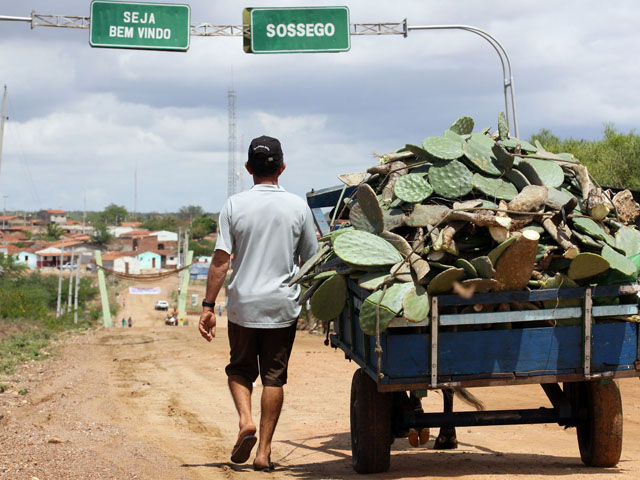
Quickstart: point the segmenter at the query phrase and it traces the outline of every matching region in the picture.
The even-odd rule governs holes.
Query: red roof
[[[126,227],[134,227],[132,228],[139,227],[142,223],[143,222],[134,221],[130,222],[123,222],[122,221],[121,226]]]
[[[121,257],[128,256],[135,257],[138,253],[134,251],[107,251],[109,252],[104,252],[101,256],[101,257],[103,261],[111,261]]]
[[[3,221],[7,221],[11,220],[15,218],[17,218],[17,216],[13,216],[9,215],[10,216],[0,216],[0,222]]]
[[[66,214],[66,212],[61,210],[51,209],[49,209],[45,212],[52,214]]]

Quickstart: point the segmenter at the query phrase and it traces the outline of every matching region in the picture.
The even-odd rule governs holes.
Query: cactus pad
[[[568,272],[569,279],[578,280],[589,278],[600,274],[609,269],[609,262],[601,256],[593,253],[580,253],[571,261]]]
[[[362,210],[362,211],[368,222],[374,229],[373,233],[381,233],[384,229],[384,223],[383,212],[377,196],[371,186],[365,183],[360,185],[357,189],[358,204]]]
[[[499,111],[498,122],[498,138],[501,140],[506,140],[508,137],[508,125],[505,113],[502,110],[500,113]]]
[[[574,228],[575,227],[578,230],[591,236],[592,237],[605,242],[611,246],[615,246],[615,242],[613,238],[607,233],[601,225],[590,218],[582,217],[572,218]]]
[[[474,134],[468,140],[464,146],[464,153],[465,157],[475,168],[484,173],[491,175],[501,175],[504,170],[499,164],[493,152],[493,148],[495,143],[491,138],[485,135]]]
[[[451,291],[454,282],[462,280],[465,276],[465,271],[461,268],[451,268],[437,274],[429,283],[427,288],[427,292],[432,295],[435,295],[447,293]]]
[[[290,281],[289,286],[293,285],[297,282],[304,276],[311,271],[314,267],[332,248],[327,244],[323,244],[314,255],[305,262],[299,270]]]
[[[474,266],[466,259],[459,258],[454,262],[454,266],[458,268],[462,268],[465,272],[465,276],[470,279],[478,277],[478,273]]]
[[[487,256],[482,256],[471,259],[471,263],[478,273],[481,278],[488,279],[492,279],[495,273],[491,259]]]
[[[463,155],[462,145],[458,142],[449,138],[443,137],[426,137],[422,143],[423,149],[427,151],[432,156],[442,160],[453,160],[459,158]]]
[[[501,243],[491,251],[488,255],[489,260],[490,260],[492,265],[495,266],[500,257],[508,247],[512,245],[516,241],[516,237],[510,237]]]
[[[535,153],[538,149],[533,145],[526,141],[514,138],[503,140],[502,145],[506,148],[515,149],[519,143],[522,151],[530,153]]]
[[[519,191],[531,184],[527,178],[523,173],[516,169],[513,169],[505,173],[505,178],[511,182],[516,188]]]
[[[471,192],[472,188],[472,174],[466,166],[457,160],[453,160],[444,165],[435,165],[431,167],[428,174],[430,183],[436,193],[444,197],[452,199],[461,197]]]
[[[422,286],[418,285],[406,293],[403,299],[403,317],[408,321],[417,323],[427,319],[430,309],[430,300],[428,294]]]
[[[352,203],[350,207],[349,217],[349,221],[352,227],[357,230],[361,231],[365,231],[371,233],[375,233],[375,228],[371,224],[358,203]]]
[[[640,253],[640,232],[634,228],[625,226],[619,229],[615,236],[615,243],[617,248],[625,252],[626,256],[630,257]]]
[[[449,128],[449,130],[459,135],[464,135],[473,133],[474,123],[474,119],[468,116],[462,116],[457,119]]]
[[[550,188],[556,188],[561,186],[564,181],[564,173],[561,167],[553,161],[533,158],[529,158],[523,161],[527,163],[534,168],[544,185]]]
[[[374,290],[380,285],[388,278],[390,278],[390,275],[388,271],[377,271],[373,272],[368,272],[360,277],[358,283],[360,287],[366,290]]]
[[[449,210],[447,207],[439,205],[415,205],[414,209],[406,221],[406,226],[417,227],[424,227],[437,224],[446,215]]]
[[[380,290],[374,292],[364,300],[359,315],[359,320],[362,331],[366,334],[371,335],[376,335],[376,312],[378,301],[380,301],[380,332],[385,331],[392,319],[399,314],[402,308],[402,302],[407,292],[415,287],[412,283],[395,283],[388,287],[386,291]]]
[[[337,256],[345,262],[352,265],[369,267],[395,264],[403,259],[393,245],[383,239],[365,231],[354,230],[346,232],[335,239],[334,245],[334,251]]]
[[[429,183],[420,174],[410,173],[399,178],[394,186],[394,192],[397,197],[406,202],[411,203],[420,203],[433,193],[433,189]]]
[[[476,173],[475,173],[472,180],[473,188],[483,193],[491,198],[508,200],[509,201],[513,199],[519,192],[513,184],[500,178],[489,177]]]
[[[605,245],[602,250],[601,256],[609,263],[610,268],[619,272],[625,276],[630,276],[636,273],[637,271],[636,265],[629,259],[623,255],[617,252],[612,248],[607,245]]]
[[[312,314],[320,320],[327,321],[334,319],[342,312],[346,303],[347,290],[345,278],[341,275],[335,275],[322,283],[312,296],[310,301]]]

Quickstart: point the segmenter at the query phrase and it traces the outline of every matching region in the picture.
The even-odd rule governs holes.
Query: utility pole
[[[67,304],[68,306],[67,311],[71,312],[72,302],[73,278],[73,269],[74,257],[75,249],[72,249],[71,254],[71,262],[70,260],[71,269],[69,275],[68,301]]]
[[[2,157],[2,152],[4,132],[6,116],[7,91],[6,84],[4,87],[4,91],[1,111],[0,128],[0,169],[1,171]]]
[[[82,233],[85,234],[86,222],[86,191],[85,189],[83,196],[83,222]]]
[[[78,324],[78,298],[79,292],[80,270],[80,261],[78,261],[78,266],[76,269],[75,289],[74,304],[74,324]]]
[[[58,290],[57,301],[56,318],[59,318],[61,315],[61,301],[62,279],[62,268],[61,268],[63,260],[64,250],[64,238],[62,239],[61,250],[59,267],[59,275]]]
[[[133,220],[137,222],[137,161],[134,170],[134,199]]]

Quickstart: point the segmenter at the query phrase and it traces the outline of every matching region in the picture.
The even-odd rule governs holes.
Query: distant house
[[[137,258],[140,263],[140,270],[157,270],[161,268],[161,255],[155,252],[151,251],[146,251],[137,254]]]
[[[66,211],[50,209],[48,210],[41,210],[38,214],[38,218],[44,222],[45,224],[50,223],[54,223],[62,226],[67,224]]]
[[[30,268],[38,268],[38,257],[34,249],[20,249],[12,255],[17,263],[23,264]]]
[[[64,263],[70,261],[71,257],[71,251],[66,250],[61,254],[61,249],[53,247],[49,247],[42,249],[35,252],[37,256],[37,267],[54,267],[60,264],[61,257],[62,255],[62,262]]]
[[[206,280],[208,275],[210,264],[206,262],[196,262],[191,265],[190,270],[190,280]]]
[[[113,270],[117,272],[129,274],[140,274],[141,269],[139,259],[136,257],[135,252],[128,252],[128,255],[123,255],[115,259],[113,263]]]
[[[175,250],[159,250],[155,251],[161,256],[162,267],[168,269],[173,268],[177,268],[179,261],[178,256],[178,252]]]
[[[177,242],[178,240],[178,234],[175,232],[167,231],[161,230],[163,231],[157,231],[151,232],[151,235],[157,237],[159,243],[162,242]]]

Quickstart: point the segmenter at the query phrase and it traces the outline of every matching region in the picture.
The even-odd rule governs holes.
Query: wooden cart
[[[640,376],[640,344],[638,324],[632,321],[638,314],[638,284],[627,285],[476,294],[469,300],[453,294],[432,297],[430,318],[419,324],[396,318],[378,338],[364,334],[359,325],[358,314],[363,301],[370,292],[363,290],[354,281],[349,281],[347,305],[335,322],[329,342],[361,367],[353,376],[351,396],[351,437],[354,470],[363,474],[389,470],[390,448],[394,436],[411,428],[555,423],[564,427],[576,427],[581,459],[587,466],[614,467],[620,458],[622,443],[622,407],[619,389],[615,379]],[[504,386],[540,383],[553,408],[443,413],[416,413],[395,409],[393,400],[395,392],[486,386]],[[554,308],[504,312],[453,314],[453,307],[474,305],[550,301]],[[337,204],[342,189],[335,188],[308,194],[308,200],[320,229],[324,229],[321,207]],[[574,307],[564,307],[563,300],[573,300]]]

